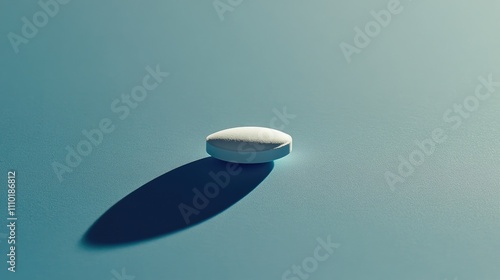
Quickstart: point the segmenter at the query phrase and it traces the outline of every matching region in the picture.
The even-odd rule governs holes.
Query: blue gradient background
[[[447,130],[448,140],[393,193],[384,180],[384,171],[396,171],[399,155],[408,155],[415,147],[413,140],[427,138],[435,127],[446,127],[441,114],[473,93],[478,76],[491,74],[500,81],[499,1],[402,1],[404,10],[348,65],[338,45],[344,41],[352,44],[355,26],[363,27],[372,18],[368,12],[385,8],[388,1],[245,1],[220,21],[210,1],[71,1],[15,55],[7,37],[8,32],[20,33],[22,16],[30,17],[40,9],[35,2],[3,1],[0,5],[0,129],[0,175],[14,168],[18,174],[18,273],[8,273],[6,261],[1,261],[1,279],[112,279],[111,270],[124,268],[137,279],[280,279],[283,272],[312,254],[318,237],[330,236],[341,246],[309,279],[472,279],[479,280],[500,279],[500,140],[500,90],[494,95],[456,131]],[[94,251],[79,244],[83,234],[98,217],[127,194],[169,170],[206,156],[203,137],[222,128],[247,125],[268,126],[276,107],[298,116],[283,130],[294,137],[294,153],[276,162],[273,172],[260,186],[232,207],[206,222],[175,234],[129,246]],[[76,145],[83,137],[80,130],[95,128],[104,117],[112,118],[117,128],[60,184],[50,163],[64,160],[66,145]],[[140,83],[148,65],[158,65],[172,75],[122,122],[110,111],[110,103]],[[6,224],[6,181],[0,193],[0,214]],[[6,260],[6,239],[0,239],[1,259]]]

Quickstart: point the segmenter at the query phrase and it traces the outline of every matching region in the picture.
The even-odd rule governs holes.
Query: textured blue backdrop
[[[500,164],[499,120],[500,88],[465,117],[452,111],[453,121],[446,122],[442,116],[455,105],[471,99],[481,76],[500,81],[499,1],[402,1],[385,26],[371,24],[373,14],[396,4],[386,0],[368,1],[219,1],[163,1],[73,1],[46,8],[53,16],[43,17],[43,8],[35,2],[3,1],[0,5],[0,168],[0,202],[1,224],[6,223],[7,170],[16,169],[18,182],[17,273],[7,272],[7,240],[0,235],[0,279],[126,279],[127,274],[137,279],[280,279],[294,265],[302,266],[304,259],[309,279],[365,279],[430,280],[457,279],[500,280],[500,192],[498,175]],[[103,248],[87,247],[81,240],[93,223],[113,205],[144,184],[176,168],[207,156],[204,150],[204,136],[221,129],[246,125],[269,126],[273,121],[294,137],[293,154],[274,163],[274,168],[261,184],[226,210],[188,229],[134,244]],[[414,141],[428,139],[435,128],[443,128],[448,139],[391,190],[384,175],[388,170],[398,176],[399,155],[407,158],[417,146]],[[66,165],[67,146],[74,147],[85,137],[81,131],[97,128],[102,120],[110,133],[103,134],[103,141],[59,178],[53,170],[54,161]],[[329,238],[340,246],[315,268],[312,258],[319,239]],[[148,74],[156,87],[143,94],[140,88]],[[144,101],[136,102],[125,99],[133,90]],[[351,55],[345,56],[340,45],[350,44]],[[358,34],[357,27],[364,33],[366,24],[373,37]],[[169,77],[150,74],[158,68]],[[42,27],[30,27],[23,18]],[[0,234],[8,234],[5,226],[0,226]],[[148,219],[148,212],[136,219]]]

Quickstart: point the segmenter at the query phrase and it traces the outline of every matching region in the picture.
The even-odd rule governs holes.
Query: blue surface
[[[401,1],[402,11],[348,62],[339,47],[342,42],[353,44],[356,26],[362,28],[373,19],[369,11],[387,9],[389,1],[244,1],[219,17],[211,1],[70,1],[15,53],[8,36],[10,31],[21,35],[22,17],[32,18],[41,9],[36,2],[3,1],[0,5],[0,81],[0,174],[5,182],[10,168],[17,171],[17,273],[7,272],[7,241],[0,236],[1,256],[0,279],[117,279],[117,274],[133,275],[137,279],[280,279],[293,266],[311,259],[320,241],[329,239],[339,246],[308,275],[312,279],[455,279],[500,280],[500,192],[498,175],[500,164],[499,122],[500,88],[458,125],[456,112],[452,123],[444,121],[443,114],[473,94],[481,76],[500,81],[499,1]],[[95,222],[112,207],[152,180],[206,157],[204,141],[208,134],[225,128],[248,125],[267,126],[283,109],[295,116],[282,122],[282,130],[294,137],[294,152],[277,162],[260,184],[247,185],[247,195],[232,198],[201,222],[179,231],[161,230],[146,237],[131,223],[131,231],[139,231],[133,242],[114,246],[88,246],[83,238]],[[94,129],[107,117],[115,127],[61,182],[53,169],[53,162],[65,163],[66,146],[74,147],[85,138],[81,131]],[[430,138],[434,129],[442,128],[448,138],[410,175],[391,189],[384,175],[388,171],[397,174],[400,155],[407,158],[416,147],[414,141]],[[122,107],[121,95],[130,93],[156,65],[169,75],[128,114],[112,112],[112,104]],[[143,208],[137,204],[136,224],[158,223],[159,213],[138,215]],[[2,223],[7,223],[7,188],[4,182],[0,191]],[[156,196],[150,201],[162,209]]]

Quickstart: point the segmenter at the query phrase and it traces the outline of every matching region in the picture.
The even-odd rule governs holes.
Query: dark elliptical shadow
[[[105,247],[129,244],[169,234],[193,226],[209,219],[227,209],[245,196],[258,186],[270,173],[274,166],[273,162],[261,164],[234,164],[208,157],[187,164],[170,171],[145,184],[122,199],[105,212],[88,230],[83,237],[82,242],[86,247]]]

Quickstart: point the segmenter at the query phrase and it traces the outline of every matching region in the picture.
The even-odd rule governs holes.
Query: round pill
[[[273,129],[261,127],[237,127],[220,131],[209,135],[206,139],[206,151],[213,157],[221,160],[238,163],[251,164],[269,162],[281,158],[289,154],[292,150],[292,137],[286,133]]]

